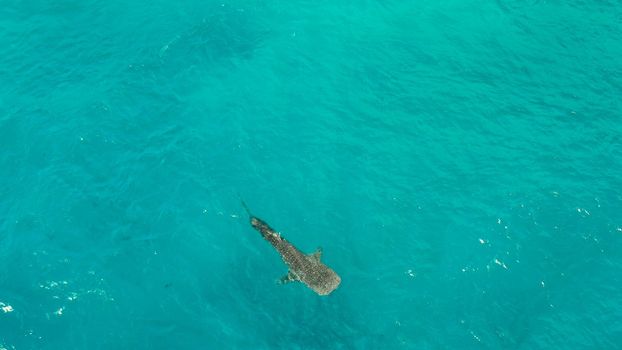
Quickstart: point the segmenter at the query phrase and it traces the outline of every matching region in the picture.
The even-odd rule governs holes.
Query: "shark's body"
[[[289,268],[288,274],[281,279],[281,283],[287,283],[293,281],[299,281],[303,283],[320,295],[328,295],[339,286],[341,279],[334,271],[320,261],[321,251],[319,248],[315,253],[307,255],[303,253],[262,220],[249,213],[251,225],[272,245],[281,256],[283,260]]]

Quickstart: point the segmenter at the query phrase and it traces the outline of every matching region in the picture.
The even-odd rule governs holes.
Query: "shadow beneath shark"
[[[266,34],[265,30],[259,29],[251,14],[227,7],[219,7],[202,19],[202,21],[186,31],[177,35],[160,49],[159,56],[163,63],[169,63],[181,67],[195,65],[199,66],[216,64],[236,58],[249,59],[262,42]]]

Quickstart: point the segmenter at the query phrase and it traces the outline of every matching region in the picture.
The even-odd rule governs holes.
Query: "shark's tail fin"
[[[243,201],[239,195],[237,196],[240,197],[241,204],[242,206],[245,210],[248,215],[248,216],[252,218],[253,216],[248,207],[244,201],[244,199]]]

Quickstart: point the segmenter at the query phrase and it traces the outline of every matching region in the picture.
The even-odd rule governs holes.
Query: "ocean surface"
[[[620,349],[622,342],[622,4],[618,1],[456,1],[233,1],[3,0],[0,4],[0,349]],[[322,298],[300,283],[276,284],[288,270],[274,250],[250,225],[239,199],[304,252],[323,247],[323,261],[342,277],[340,288]]]

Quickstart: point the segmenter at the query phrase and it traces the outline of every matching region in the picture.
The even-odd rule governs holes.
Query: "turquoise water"
[[[622,340],[622,5],[615,1],[304,1],[70,1],[4,0],[0,10],[0,349],[617,349]],[[320,297],[300,284],[276,285],[286,269],[276,253],[249,225],[237,196],[241,194],[253,211],[307,253],[322,245],[324,262],[340,274],[343,284],[329,297]]]

